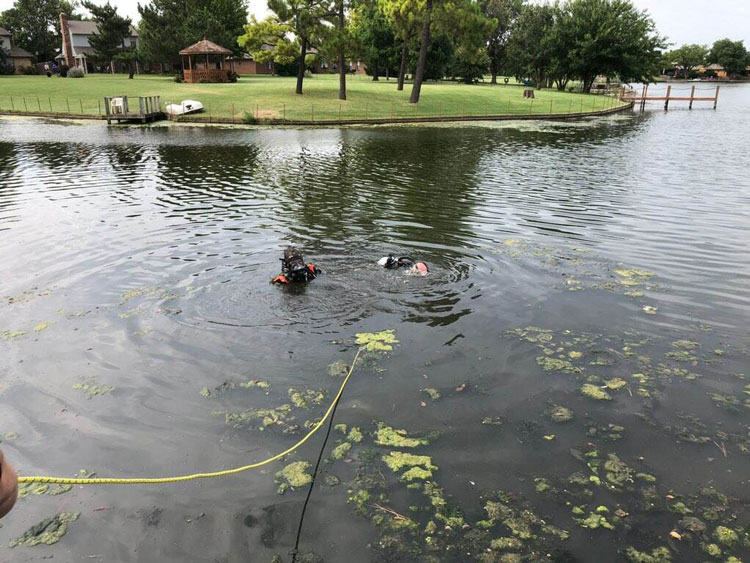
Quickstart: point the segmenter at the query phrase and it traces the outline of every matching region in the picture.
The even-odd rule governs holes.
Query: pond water
[[[395,329],[393,350],[365,352],[338,408],[334,423],[360,428],[363,437],[332,431],[304,523],[298,561],[703,561],[750,560],[749,512],[750,415],[750,188],[747,148],[750,137],[750,87],[723,87],[718,110],[656,110],[567,123],[517,123],[297,130],[262,130],[173,127],[122,128],[0,118],[0,446],[26,475],[166,476],[222,469],[261,460],[292,445],[325,410],[342,380],[330,371],[352,363],[358,334]],[[164,486],[84,487],[28,495],[0,527],[0,561],[273,561],[290,561],[306,487],[284,487],[278,472],[293,462],[316,462],[323,432],[285,460],[235,477]],[[272,287],[282,249],[292,243],[324,272],[306,287]],[[57,545],[8,547],[34,524],[59,513],[80,513]],[[432,272],[423,278],[381,269],[374,263],[389,252],[425,260]],[[430,457],[402,459],[391,451]]]

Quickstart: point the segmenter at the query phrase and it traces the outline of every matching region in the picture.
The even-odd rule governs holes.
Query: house
[[[22,72],[23,67],[27,67],[32,66],[32,54],[19,47],[15,46],[12,38],[12,34],[3,28],[0,28],[0,48],[1,48],[9,52],[10,58],[18,73]]]
[[[272,75],[275,71],[273,62],[262,63],[254,60],[251,55],[247,53],[243,53],[240,57],[236,57],[233,59],[235,72],[240,75],[247,74],[265,74]]]
[[[718,78],[727,78],[728,75],[725,69],[719,64],[714,63],[707,66],[703,65],[698,66],[695,70],[699,75],[703,75],[707,73],[714,76]]]
[[[60,26],[62,38],[62,48],[61,53],[57,58],[62,60],[69,68],[82,67],[85,73],[96,71],[97,67],[94,63],[94,50],[90,43],[90,37],[98,32],[98,28],[95,22],[75,20],[68,20],[67,15],[61,12],[60,17]],[[139,33],[131,25],[130,36],[125,38],[123,42],[123,49],[130,49],[140,47]],[[123,63],[115,63],[115,71],[127,72],[127,65]]]

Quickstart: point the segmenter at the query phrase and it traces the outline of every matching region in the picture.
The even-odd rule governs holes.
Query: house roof
[[[98,26],[95,22],[78,20],[69,20],[68,25],[70,32],[74,34],[90,35],[98,33]],[[138,37],[138,31],[131,25],[130,30],[131,37]]]
[[[10,49],[10,58],[31,58],[32,54],[25,50],[19,47],[14,47]]]
[[[181,55],[231,55],[232,51],[216,44],[208,40],[204,36],[204,39],[193,44],[178,52]]]
[[[12,34],[4,28],[0,27],[0,36],[11,36]]]
[[[716,63],[714,63],[705,68],[709,69],[707,70],[725,70],[724,67]]]

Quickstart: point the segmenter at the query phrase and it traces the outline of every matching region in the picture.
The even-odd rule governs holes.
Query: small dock
[[[125,96],[117,97],[104,97],[104,104],[105,113],[104,117],[109,125],[115,120],[119,123],[123,121],[138,121],[145,123],[163,119],[165,114],[161,109],[160,96],[143,96],[132,98]]]
[[[694,84],[690,90],[690,95],[673,95],[672,85],[667,85],[666,92],[649,95],[649,84],[642,87],[640,94],[636,91],[623,89],[620,97],[622,101],[641,105],[641,111],[644,111],[646,102],[664,102],[664,110],[668,111],[670,102],[689,102],[688,109],[692,110],[694,102],[709,102],[713,103],[713,109],[717,108],[720,86],[716,86],[715,90],[704,88],[697,90]],[[714,94],[711,96],[696,96],[696,91],[710,91]],[[687,92],[689,89],[682,89],[681,92]]]

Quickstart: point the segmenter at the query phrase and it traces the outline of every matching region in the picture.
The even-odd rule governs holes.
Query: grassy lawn
[[[305,79],[303,96],[294,95],[295,79],[265,76],[243,76],[236,84],[180,84],[165,76],[140,75],[131,80],[125,75],[91,75],[79,79],[39,76],[0,76],[0,110],[14,110],[19,111],[100,114],[104,96],[160,95],[162,106],[167,103],[190,99],[201,101],[207,110],[202,116],[206,119],[233,119],[239,122],[247,115],[263,120],[278,119],[315,121],[319,120],[421,117],[434,116],[510,115],[587,112],[612,107],[619,102],[609,97],[543,90],[535,92],[536,97],[533,103],[522,98],[523,89],[517,86],[480,84],[468,85],[448,82],[423,84],[420,104],[408,104],[411,85],[407,84],[402,92],[397,92],[395,80],[374,82],[363,77],[352,77],[348,82],[348,101],[341,102],[337,99],[338,81],[331,76],[316,75]]]

